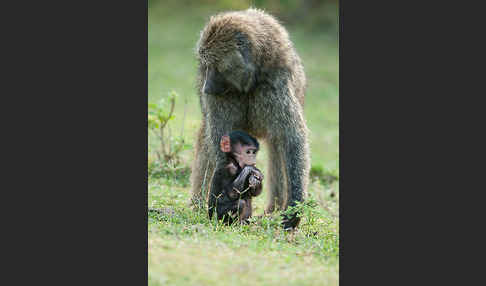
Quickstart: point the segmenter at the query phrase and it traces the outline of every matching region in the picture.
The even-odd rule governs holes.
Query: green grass
[[[336,33],[329,33],[329,29],[309,29],[307,25],[293,26],[285,25],[303,62],[308,81],[304,112],[310,130],[312,174],[317,180],[309,186],[309,198],[317,202],[316,208],[306,207],[300,228],[293,234],[283,232],[276,224],[278,219],[265,218],[244,226],[237,225],[228,227],[209,221],[204,213],[194,212],[188,208],[189,192],[187,178],[173,177],[169,174],[149,177],[149,207],[164,209],[166,213],[157,215],[149,213],[149,285],[337,285],[339,265],[338,209],[339,201],[339,178],[338,95],[338,47]],[[194,48],[200,32],[210,15],[238,5],[245,8],[239,1],[219,1],[227,4],[216,6],[215,1],[203,1],[187,5],[170,1],[150,2],[148,30],[148,85],[149,101],[153,102],[166,97],[169,91],[174,90],[179,94],[176,104],[174,120],[169,123],[173,135],[182,131],[188,143],[192,143],[201,119],[198,96],[195,89],[196,63]],[[254,200],[254,215],[262,215],[267,191],[264,185],[264,193]],[[264,145],[257,161],[258,167],[266,174],[266,151]],[[182,153],[184,167],[190,166],[193,158],[192,149]],[[149,136],[149,151],[155,147],[155,139]]]
[[[278,217],[255,219],[248,225],[239,225],[225,226],[215,221],[209,221],[205,213],[195,212],[186,207],[189,196],[187,189],[169,185],[165,182],[153,179],[149,181],[149,207],[164,210],[161,214],[150,213],[148,229],[149,285],[305,285],[338,285],[338,254],[339,248],[338,235],[338,196],[331,197],[331,193],[337,188],[337,183],[325,188],[318,183],[312,183],[310,190],[310,198],[318,204],[315,208],[306,207],[299,229],[293,233],[284,232],[278,225]],[[261,209],[257,208],[256,213],[261,213]],[[261,199],[257,205],[262,206]]]

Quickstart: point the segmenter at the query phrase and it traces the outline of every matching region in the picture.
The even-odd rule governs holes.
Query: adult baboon
[[[268,145],[269,163],[268,172],[269,200],[265,212],[272,212],[276,209],[285,209],[304,199],[308,183],[309,161],[308,132],[303,113],[304,96],[306,81],[301,60],[294,49],[286,31],[273,17],[260,10],[252,8],[244,11],[228,12],[212,16],[201,33],[197,46],[197,54],[199,63],[198,78],[198,87],[203,118],[196,145],[195,159],[191,174],[192,190],[192,201],[196,206],[203,207],[205,200],[202,194],[206,194],[216,165],[222,164],[224,158],[219,151],[219,139],[233,130],[243,130],[264,141]],[[292,228],[298,225],[300,219],[294,215],[284,218],[284,228]]]

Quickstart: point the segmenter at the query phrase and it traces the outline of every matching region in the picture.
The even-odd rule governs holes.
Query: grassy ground
[[[313,207],[309,206],[304,208],[304,216],[299,229],[293,233],[285,233],[278,225],[278,218],[257,218],[249,225],[224,226],[215,221],[209,221],[205,214],[191,211],[186,206],[189,195],[186,188],[177,186],[179,182],[168,179],[149,180],[149,206],[162,210],[162,213],[150,213],[148,229],[149,235],[149,285],[337,285],[338,279],[338,198],[332,196],[333,188],[323,188],[318,182],[311,185],[311,194],[319,206]],[[262,213],[257,208],[256,213]]]
[[[209,221],[203,213],[193,212],[187,208],[189,188],[186,176],[173,178],[169,175],[162,177],[149,177],[149,206],[164,210],[159,214],[149,214],[149,285],[263,285],[338,285],[338,257],[339,248],[338,225],[339,182],[328,175],[339,175],[338,124],[338,49],[336,33],[329,33],[329,29],[309,29],[306,25],[286,26],[303,61],[308,81],[305,109],[305,115],[310,131],[313,174],[322,179],[314,181],[309,188],[309,199],[317,205],[304,207],[305,214],[300,228],[293,234],[284,233],[276,226],[277,220],[269,218],[257,220],[247,226],[224,227],[217,223]],[[182,131],[187,141],[192,143],[201,118],[195,86],[196,63],[194,53],[194,47],[204,23],[210,15],[232,7],[222,5],[215,6],[214,1],[203,1],[188,5],[167,1],[149,2],[149,101],[154,102],[167,96],[169,91],[174,90],[179,94],[175,111],[176,118],[170,123],[173,135]],[[265,203],[265,195],[260,195],[254,202],[254,215],[262,214]],[[183,166],[189,166],[192,159],[192,149],[182,153]],[[265,173],[266,152],[264,147],[257,162],[259,167]],[[149,136],[149,151],[155,147],[155,139]]]

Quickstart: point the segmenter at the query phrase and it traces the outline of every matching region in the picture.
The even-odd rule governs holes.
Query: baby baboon
[[[208,215],[211,220],[214,210],[216,210],[217,218],[229,224],[233,223],[233,217],[237,216],[239,222],[245,222],[252,216],[252,197],[257,196],[262,192],[262,186],[263,174],[255,167],[256,161],[256,156],[259,149],[259,144],[257,140],[245,132],[239,131],[234,131],[227,135],[223,136],[220,143],[221,151],[226,154],[226,159],[221,169],[216,169],[211,185],[208,201]]]
[[[308,132],[303,113],[304,95],[306,82],[302,64],[284,28],[271,16],[258,9],[249,9],[244,11],[222,13],[211,17],[202,31],[197,46],[197,53],[199,65],[198,76],[198,87],[203,118],[196,145],[195,161],[192,170],[192,201],[196,206],[203,207],[206,193],[215,169],[221,169],[225,159],[224,154],[218,149],[220,138],[232,130],[243,130],[266,142],[269,156],[268,178],[269,190],[269,200],[265,212],[271,212],[277,209],[285,209],[304,199],[308,183],[309,161]],[[300,220],[295,214],[284,218],[284,228],[295,228]]]

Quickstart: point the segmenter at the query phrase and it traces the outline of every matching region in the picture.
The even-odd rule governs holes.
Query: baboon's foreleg
[[[306,194],[308,183],[308,176],[310,164],[309,159],[309,150],[305,126],[303,122],[299,122],[296,128],[282,134],[284,136],[281,141],[283,169],[285,173],[284,177],[287,182],[287,198],[285,202],[282,206],[282,209],[287,209],[289,207],[295,206],[297,202],[302,202],[304,199]],[[283,224],[285,229],[294,228],[299,224],[300,219],[295,212],[293,215],[288,216],[284,216]]]
[[[266,210],[267,213],[277,209],[285,210],[289,206],[295,206],[297,202],[304,201],[308,183],[309,163],[309,149],[307,139],[307,129],[302,108],[296,98],[290,92],[291,88],[281,89],[282,94],[273,93],[274,91],[270,89],[262,98],[262,105],[268,106],[277,103],[281,110],[275,112],[261,124],[266,127],[266,134],[269,150],[269,166],[268,170],[269,200]],[[289,216],[284,216],[284,228],[292,228],[297,226],[300,221],[296,214]]]
[[[284,204],[285,199],[284,194],[288,193],[287,192],[287,184],[286,173],[284,167],[283,160],[282,151],[280,147],[276,141],[271,141],[267,143],[268,149],[268,166],[267,171],[268,175],[266,176],[267,180],[267,184],[269,192],[268,195],[268,203],[265,210],[265,213],[270,213],[275,210],[279,210]]]

